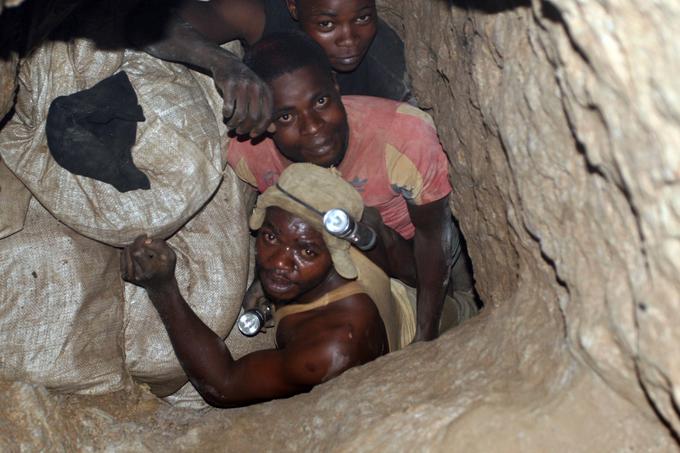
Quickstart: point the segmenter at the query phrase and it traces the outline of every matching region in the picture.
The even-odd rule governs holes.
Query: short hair
[[[293,72],[304,67],[315,67],[332,77],[332,67],[329,60],[322,47],[315,41],[307,35],[299,31],[288,31],[286,32],[278,32],[268,35],[249,49],[244,58],[244,63],[265,82],[270,82],[281,75]]]

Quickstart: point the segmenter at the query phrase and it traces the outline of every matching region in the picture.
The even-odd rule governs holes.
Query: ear
[[[293,19],[297,21],[299,20],[297,7],[296,0],[286,0],[286,5],[290,14]]]

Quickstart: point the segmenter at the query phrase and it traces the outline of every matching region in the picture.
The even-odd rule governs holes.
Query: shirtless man
[[[145,288],[167,331],[178,359],[195,388],[209,404],[221,407],[239,406],[289,396],[310,390],[314,386],[334,378],[349,368],[366,363],[409,342],[410,338],[401,339],[405,316],[396,313],[397,306],[387,301],[374,300],[367,294],[372,282],[361,280],[361,262],[353,259],[348,242],[322,232],[322,214],[332,208],[340,208],[359,218],[363,209],[361,197],[351,186],[329,170],[309,164],[295,164],[282,174],[278,185],[270,188],[260,197],[250,222],[252,229],[260,229],[256,241],[256,257],[259,278],[267,295],[276,304],[276,349],[258,351],[235,360],[222,340],[199,319],[181,295],[174,274],[176,254],[164,241],[140,236],[121,254],[121,272],[124,279]]]
[[[232,54],[217,45],[237,39],[250,46],[272,32],[301,29],[321,45],[332,63],[342,94],[360,94],[404,100],[410,97],[402,41],[387,25],[378,18],[374,0],[179,0],[167,18],[160,12],[168,12],[168,3],[157,3],[142,2],[141,7],[130,18],[130,37],[136,46],[159,58],[188,64],[208,71],[212,76],[224,99],[223,115],[228,119],[228,127],[240,135],[247,134],[254,137],[264,132],[271,120],[271,95],[266,85]]]
[[[451,190],[448,178],[448,162],[431,119],[427,114],[408,104],[365,96],[340,96],[329,62],[321,48],[313,40],[301,33],[271,34],[254,46],[246,57],[246,63],[257,75],[268,83],[273,93],[275,134],[261,141],[232,140],[227,151],[227,160],[239,177],[262,192],[275,183],[282,171],[293,162],[309,162],[325,167],[336,166],[344,178],[360,192],[366,206],[375,207],[380,214],[367,219],[381,233],[376,250],[366,254],[389,275],[417,288],[418,327],[416,341],[436,338],[451,265],[455,268],[454,276],[462,276],[461,296],[466,297],[465,303],[475,312],[472,284],[463,261],[459,241],[448,205],[448,196]]]

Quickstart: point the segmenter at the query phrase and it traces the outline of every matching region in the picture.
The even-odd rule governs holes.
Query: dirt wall
[[[680,299],[679,204],[680,155],[678,49],[672,33],[680,23],[680,5],[669,0],[654,3],[556,0],[552,1],[411,2],[383,2],[393,22],[401,23],[416,91],[424,106],[432,108],[452,161],[455,193],[453,206],[470,246],[479,288],[485,299],[495,305],[507,303],[507,295],[515,292],[524,271],[515,258],[530,253],[541,256],[530,265],[555,294],[543,301],[558,310],[566,335],[566,345],[575,358],[644,412],[649,412],[649,401],[676,433],[680,431],[679,404],[680,361],[677,352]],[[437,17],[437,26],[422,24]]]
[[[26,383],[4,384],[0,416],[0,446],[24,445],[24,451],[62,445],[77,448],[147,451],[209,450],[213,449],[299,451],[678,451],[680,361],[677,354],[679,305],[680,157],[680,89],[678,47],[672,35],[680,27],[680,5],[671,0],[644,3],[629,1],[430,1],[384,0],[379,2],[382,13],[404,38],[415,92],[422,106],[431,110],[451,159],[454,190],[451,207],[460,222],[473,261],[477,288],[487,305],[482,314],[434,342],[416,345],[346,373],[302,396],[235,410],[188,411],[161,404],[140,389],[130,390],[117,399],[56,396]]]

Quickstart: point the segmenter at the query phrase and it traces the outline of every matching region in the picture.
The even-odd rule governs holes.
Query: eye
[[[310,248],[306,248],[303,250],[303,254],[305,257],[312,258],[317,256],[317,253],[313,250]]]
[[[318,26],[321,30],[328,31],[332,29],[333,27],[333,22],[331,21],[326,20],[324,21],[320,21],[318,22]]]
[[[366,15],[362,15],[357,18],[356,22],[360,24],[365,24],[370,22],[372,17],[372,15],[370,14],[364,14]]]
[[[276,241],[276,237],[272,232],[266,231],[262,233],[262,235],[265,240],[266,241],[272,243]]]
[[[318,98],[316,102],[317,106],[325,106],[329,101],[329,97],[327,96],[323,96],[319,98]]]
[[[277,118],[277,122],[284,123],[282,124],[289,123],[292,121],[293,117],[291,114],[287,113],[281,115]]]

